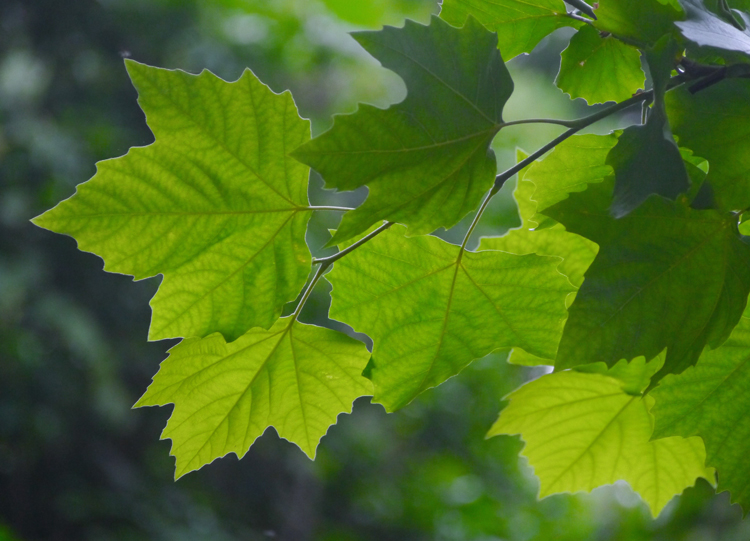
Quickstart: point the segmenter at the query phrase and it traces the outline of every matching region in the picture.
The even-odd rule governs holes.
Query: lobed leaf
[[[354,398],[372,393],[370,381],[361,376],[370,356],[364,344],[336,331],[300,323],[289,318],[281,318],[269,330],[253,329],[229,345],[220,334],[214,334],[202,339],[186,339],[172,349],[145,394],[135,407],[176,405],[161,438],[173,440],[171,454],[176,457],[176,478],[230,453],[242,457],[257,438],[270,426],[274,426],[280,436],[298,445],[310,458],[314,458],[319,441],[340,413],[350,413]]]
[[[627,99],[645,86],[645,75],[641,67],[640,54],[638,50],[611,36],[603,36],[593,26],[584,26],[572,37],[568,46],[561,54],[561,66],[554,84],[572,98],[584,98],[590,105],[612,101],[622,101]]]
[[[128,60],[126,65],[156,140],[151,146],[131,149],[124,157],[100,162],[95,177],[77,188],[76,194],[32,221],[40,227],[75,237],[81,249],[102,256],[107,271],[133,275],[137,280],[161,274],[165,277],[151,304],[153,313],[149,335],[150,340],[221,333],[229,340],[235,340],[251,327],[270,327],[279,316],[284,304],[296,298],[312,266],[304,235],[310,213],[307,197],[308,169],[287,156],[288,152],[309,139],[309,122],[300,119],[290,93],[276,95],[248,70],[234,83],[225,82],[207,71],[197,76],[178,71],[154,68]]]
[[[581,28],[585,23],[567,16],[566,5],[560,0],[442,0],[440,17],[454,26],[462,25],[470,15],[474,17],[488,29],[498,33],[498,47],[507,61],[523,53],[530,53],[543,38],[559,28],[566,27]]]
[[[336,263],[329,276],[333,285],[331,317],[346,323],[371,337],[374,343],[371,377],[375,387],[375,400],[391,411],[403,407],[424,390],[436,386],[458,373],[472,361],[501,348],[518,346],[536,355],[548,357],[554,354],[565,313],[565,298],[573,289],[564,276],[557,272],[558,259],[533,255],[521,256],[491,251],[469,252],[431,236],[407,238],[403,227],[394,226]]]
[[[693,484],[700,477],[712,478],[712,472],[705,467],[705,451],[702,439],[674,437],[649,442],[653,427],[653,419],[649,412],[653,402],[652,397],[629,394],[624,388],[625,382],[615,378],[613,370],[605,374],[568,371],[546,375],[519,388],[507,397],[510,401],[486,436],[520,434],[526,444],[522,453],[529,461],[540,481],[540,498],[563,492],[590,491],[599,486],[625,480],[647,503],[653,516],[657,516],[671,498]],[[643,369],[635,360],[631,365],[618,366],[620,374]]]
[[[741,503],[746,513],[750,506],[750,465],[747,460],[747,450],[750,443],[750,421],[747,416],[750,400],[747,390],[750,379],[750,319],[743,316],[728,340],[718,349],[707,351],[702,355],[697,365],[688,369],[681,374],[667,376],[651,394],[656,401],[653,411],[656,422],[653,438],[661,438],[671,436],[700,436],[706,444],[706,464],[717,469],[718,476],[718,489],[731,491],[732,502]]]
[[[367,230],[371,225],[384,219],[407,224],[411,235],[426,234],[440,227],[450,228],[478,205],[483,195],[492,186],[497,166],[489,144],[502,125],[502,110],[513,90],[513,83],[496,46],[498,37],[485,29],[471,16],[460,30],[435,17],[428,27],[408,20],[403,28],[385,27],[382,31],[354,33],[355,39],[386,67],[398,73],[406,83],[408,94],[404,101],[386,110],[363,104],[355,114],[336,117],[332,129],[296,150],[294,156],[319,171],[330,189],[351,190],[367,184],[370,194],[363,205],[345,215],[330,245],[343,242]]]

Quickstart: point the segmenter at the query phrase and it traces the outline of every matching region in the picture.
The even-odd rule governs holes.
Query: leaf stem
[[[393,225],[394,222],[387,222],[381,226],[348,247],[329,257],[318,259],[313,259],[313,264],[320,264],[312,279],[305,290],[290,320],[290,324],[296,321],[301,311],[317,283],[327,269],[336,261],[367,242]]]
[[[537,123],[550,124],[560,125],[566,127],[572,127],[576,124],[577,120],[564,120],[556,119],[537,118],[533,119],[524,119],[501,123],[499,128],[503,128],[508,126],[524,124],[533,124]]]
[[[305,208],[305,210],[320,211],[335,211],[346,212],[354,209],[348,207],[328,206],[309,206]]]

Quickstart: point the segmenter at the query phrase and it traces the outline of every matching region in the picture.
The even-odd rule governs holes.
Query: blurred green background
[[[1,0],[0,5],[0,540],[314,540],[318,541],[411,540],[679,540],[750,540],[750,523],[741,521],[741,511],[703,481],[672,502],[655,522],[627,486],[604,487],[589,495],[562,495],[536,501],[537,481],[518,453],[522,443],[516,438],[483,439],[507,392],[539,372],[508,365],[503,354],[487,357],[393,416],[364,398],[324,437],[315,463],[269,429],[241,462],[228,456],[174,483],[169,441],[158,441],[170,408],[131,410],[173,342],[146,342],[150,300],[159,280],[134,283],[128,277],[103,273],[101,259],[77,251],[74,240],[34,228],[28,220],[66,197],[95,172],[95,162],[153,142],[121,58],[197,73],[205,68],[234,81],[247,66],[276,91],[291,89],[303,116],[311,118],[316,134],[330,126],[332,113],[353,112],[360,101],[385,107],[406,95],[402,81],[366,55],[346,31],[401,24],[406,16],[424,22],[439,9],[435,0],[68,0]],[[510,62],[517,89],[507,110],[507,119],[546,116],[571,118],[582,113],[584,105],[571,101],[552,85],[568,32],[562,31],[543,42],[534,54]],[[495,141],[501,170],[512,163],[516,146],[532,151],[560,131],[558,127],[534,125],[507,129]],[[480,223],[482,235],[499,235],[518,223],[509,183]],[[356,205],[366,193],[336,194],[321,190],[322,180],[313,175],[310,193],[313,203]],[[321,283],[301,319],[343,328],[327,320],[327,286]],[[338,216],[315,216],[307,238],[317,256]],[[459,241],[467,222],[440,236]],[[600,132],[615,125],[596,126]]]

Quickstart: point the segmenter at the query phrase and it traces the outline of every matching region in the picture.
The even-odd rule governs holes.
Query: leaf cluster
[[[38,226],[75,237],[81,249],[103,257],[106,270],[141,278],[164,276],[154,300],[149,339],[181,338],[136,406],[176,405],[162,437],[172,439],[178,477],[231,452],[241,457],[269,426],[313,458],[322,435],[363,394],[393,412],[495,350],[511,350],[510,363],[554,366],[554,371],[515,390],[488,435],[521,434],[525,454],[541,482],[540,496],[591,489],[623,478],[657,515],[670,499],[703,476],[748,509],[750,505],[750,471],[743,459],[750,444],[744,394],[749,343],[750,246],[744,221],[750,202],[750,4],[745,0],[601,0],[594,5],[558,0],[444,0],[441,13],[427,25],[414,23],[353,34],[360,46],[406,82],[407,99],[384,110],[364,104],[353,114],[337,116],[331,130],[311,139],[309,123],[300,118],[290,93],[275,94],[248,71],[231,84],[207,72],[195,75],[125,62],[156,142],[99,164],[96,175],[68,199],[34,220]],[[534,48],[546,35],[566,25],[577,30],[563,54],[556,84],[563,92],[592,104],[612,103],[583,118],[504,120],[504,107],[516,89],[505,62]],[[491,144],[498,131],[523,123],[556,123],[566,131],[499,175]],[[491,198],[513,177],[522,227],[467,248]],[[333,285],[331,317],[370,337],[373,349],[341,332],[300,322],[299,316],[314,287],[324,278]],[[345,191],[368,186],[368,199],[356,209],[311,206],[306,195],[310,167],[321,174],[328,188]],[[344,214],[328,245],[340,249],[334,256],[313,260],[304,235],[312,212]],[[637,104],[642,106],[642,123],[604,135],[578,134],[593,123]],[[460,246],[429,235],[439,228],[451,228],[473,211],[474,217]]]

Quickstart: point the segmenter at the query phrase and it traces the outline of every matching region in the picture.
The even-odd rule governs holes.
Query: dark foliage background
[[[331,113],[352,111],[359,100],[385,106],[404,97],[403,83],[367,57],[344,31],[400,23],[406,15],[425,22],[438,6],[428,0],[275,0],[170,1],[124,0],[3,0],[0,4],[0,539],[309,540],[329,541],[392,540],[746,540],[750,532],[738,509],[703,482],[672,504],[655,522],[626,486],[606,487],[589,496],[557,496],[536,502],[537,485],[524,461],[517,458],[522,443],[513,438],[483,439],[506,393],[533,374],[505,363],[505,354],[488,357],[394,416],[360,398],[353,415],[343,416],[323,441],[315,463],[269,430],[241,462],[229,456],[174,483],[168,442],[157,441],[170,409],[129,410],[148,384],[170,343],[147,343],[148,301],[158,285],[156,280],[134,283],[128,277],[103,273],[101,259],[76,251],[75,241],[34,228],[28,220],[73,193],[75,185],[93,176],[96,161],[124,154],[130,146],[149,144],[152,140],[121,61],[124,55],[155,65],[195,72],[207,68],[232,81],[248,66],[275,90],[292,89],[303,115],[313,119],[316,133],[329,126]],[[516,116],[573,116],[582,109],[551,85],[566,34],[556,34],[533,55],[511,62],[518,89],[511,109]],[[555,127],[524,127],[499,137],[496,147],[502,167],[512,160],[516,144],[533,150],[555,133]],[[508,188],[482,224],[484,234],[498,235],[518,222]],[[329,194],[314,177],[310,198],[335,204],[355,204],[364,194]],[[324,323],[327,306],[325,287],[320,287],[302,319]],[[333,218],[315,217],[308,236],[313,250],[320,251]],[[460,239],[460,228],[442,236]]]

